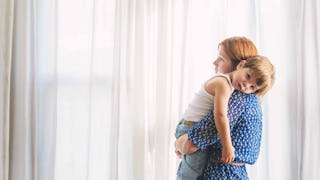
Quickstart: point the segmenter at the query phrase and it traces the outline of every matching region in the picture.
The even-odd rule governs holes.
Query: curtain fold
[[[25,180],[37,179],[37,135],[36,129],[37,125],[35,114],[35,100],[34,96],[36,92],[35,89],[35,81],[36,81],[34,73],[35,67],[35,33],[34,35],[35,27],[34,14],[35,16],[34,2],[30,0],[30,1],[19,2],[19,4],[15,4],[13,31],[12,54],[13,52],[12,61],[12,76],[11,80],[12,86],[12,93],[10,101],[10,106],[11,110],[10,115],[10,169],[9,180],[27,179]]]
[[[1,97],[8,98],[0,103],[7,103],[6,112],[0,114],[7,117],[0,120],[6,120],[8,124],[0,127],[9,129],[0,132],[7,133],[0,137],[9,141],[10,147],[1,144],[1,148],[10,148],[9,153],[0,156],[10,159],[1,161],[2,165],[7,162],[5,172],[1,173],[4,179],[17,180],[23,179],[27,180],[48,179],[54,179],[55,139],[55,129],[56,115],[55,111],[56,91],[56,86],[54,81],[48,81],[54,72],[54,63],[52,64],[55,54],[54,42],[56,41],[54,37],[54,18],[40,19],[39,14],[43,15],[50,14],[46,17],[51,17],[55,14],[53,1],[47,1],[41,4],[37,1],[29,0],[13,4],[13,1],[7,1],[10,6],[4,7],[7,11],[0,11],[6,13],[7,21],[0,21],[5,23],[4,27],[8,28],[6,33],[1,32],[1,47],[1,54],[5,50],[7,50],[5,59],[1,59],[1,63],[6,62],[1,66],[1,73],[6,73],[7,83],[1,82],[1,88],[8,88],[10,93],[3,96],[2,92],[6,92],[1,90]],[[43,61],[39,61],[39,58],[46,61],[44,66]],[[2,36],[4,36],[6,41],[2,41]],[[11,32],[7,31],[11,28]]]
[[[297,25],[297,41],[296,45],[297,51],[297,94],[297,118],[297,138],[299,145],[297,149],[298,175],[299,179],[317,179],[320,177],[319,166],[320,155],[317,153],[320,149],[320,145],[316,137],[320,135],[319,131],[317,130],[320,126],[320,111],[319,113],[320,105],[319,98],[320,80],[320,76],[319,72],[320,66],[320,60],[319,51],[320,43],[319,30],[320,32],[319,23],[320,15],[318,11],[320,7],[319,1],[307,1],[303,0],[299,2],[299,7],[298,12],[300,16]]]
[[[175,109],[180,109],[178,101],[172,99],[175,97],[179,98],[180,88],[175,86],[174,90],[172,87],[176,82],[172,80],[182,81],[180,67],[183,63],[185,56],[181,56],[181,52],[184,52],[185,41],[188,12],[186,8],[188,1],[177,1],[174,3],[170,1],[117,1],[115,16],[116,14],[115,38],[113,70],[113,104],[117,104],[113,108],[113,118],[110,120],[113,125],[112,130],[114,141],[118,142],[118,147],[112,147],[113,151],[118,150],[112,157],[110,164],[117,164],[117,167],[112,167],[112,178],[123,179],[175,179],[176,166],[176,160],[173,150],[173,134],[175,123],[179,116]],[[128,173],[120,173],[124,171]]]
[[[1,131],[0,140],[0,179],[7,180],[9,179],[10,147],[10,117],[11,104],[10,100],[11,94],[11,79],[12,71],[11,73],[12,61],[12,53],[13,35],[14,13],[14,1],[0,1],[0,13],[1,11],[0,20],[0,79],[0,133]]]

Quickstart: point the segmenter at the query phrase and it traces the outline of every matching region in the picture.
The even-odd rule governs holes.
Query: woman
[[[180,136],[176,143],[176,148],[181,150],[181,153],[195,155],[201,151],[207,151],[209,154],[209,162],[203,172],[203,179],[221,179],[225,178],[232,179],[247,179],[247,175],[244,163],[254,163],[257,157],[259,151],[262,125],[261,121],[262,117],[260,105],[258,99],[253,95],[246,95],[239,92],[234,92],[230,99],[228,107],[228,118],[230,121],[230,126],[232,142],[235,149],[235,159],[233,163],[228,164],[224,164],[220,161],[222,146],[215,127],[213,113],[211,112],[204,118],[202,120],[191,127],[188,132],[190,141],[187,141],[187,135]],[[244,37],[234,37],[223,40],[219,45],[219,56],[214,62],[216,72],[228,73],[234,70],[241,61],[253,56],[257,56],[257,50],[254,44],[248,39]],[[183,159],[180,164],[177,175],[177,179],[196,179],[200,177],[203,167],[194,168],[191,161],[192,159],[187,156],[183,156]],[[242,137],[246,135],[246,139]]]

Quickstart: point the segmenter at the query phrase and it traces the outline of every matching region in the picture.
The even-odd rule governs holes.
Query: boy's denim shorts
[[[188,129],[192,126],[186,125],[185,125],[184,121],[186,120],[182,119],[181,119],[176,128],[175,137],[178,138],[182,135],[188,133]]]
[[[180,163],[177,172],[177,180],[195,180],[200,178],[202,174],[203,169],[205,168],[208,162],[208,155],[206,151],[201,150],[197,150],[197,151],[193,153],[188,155],[184,155],[183,158]],[[184,134],[188,133],[188,129],[192,126],[187,125],[184,123],[184,119],[181,119],[179,123],[176,128],[175,137],[177,138]]]

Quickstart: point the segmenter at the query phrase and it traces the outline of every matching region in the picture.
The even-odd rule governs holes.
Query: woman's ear
[[[247,60],[241,60],[239,64],[237,65],[237,69],[241,68],[245,65],[246,61]]]

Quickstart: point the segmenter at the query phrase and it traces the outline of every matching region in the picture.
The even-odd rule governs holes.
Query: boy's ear
[[[237,69],[241,68],[245,65],[246,61],[247,60],[241,60],[239,64],[237,65]]]

